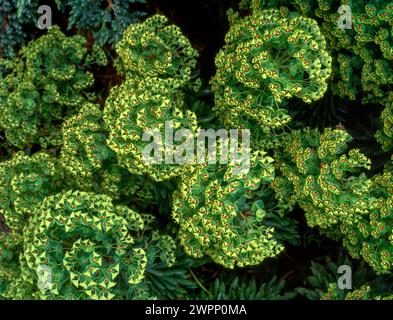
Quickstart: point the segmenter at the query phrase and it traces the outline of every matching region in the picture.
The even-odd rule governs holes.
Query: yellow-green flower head
[[[321,31],[325,37],[333,59],[333,76],[331,87],[334,94],[353,100],[360,99],[365,103],[381,103],[388,95],[389,89],[387,89],[392,82],[393,64],[392,28],[393,24],[393,5],[392,1],[377,0],[373,1],[365,0],[350,1],[344,0],[338,2],[321,0],[316,1],[310,0],[294,0],[293,3],[297,10],[304,16],[320,20]],[[343,23],[344,29],[338,26],[339,21]],[[338,12],[340,5],[344,10]]]
[[[95,44],[90,52],[85,47],[86,39],[78,35],[70,37],[65,36],[56,25],[46,34],[31,42],[25,47],[21,49],[10,73],[4,79],[0,79],[0,128],[4,130],[8,142],[21,149],[30,144],[36,143],[45,148],[49,145],[60,145],[61,143],[59,123],[63,120],[64,116],[73,114],[83,102],[95,95],[88,92],[94,82],[94,78],[90,66],[94,63],[102,65],[107,64],[105,53]]]
[[[40,204],[44,197],[54,193],[59,192],[64,185],[62,172],[57,160],[44,153],[37,153],[30,157],[19,151],[11,160],[0,163],[0,214],[5,218],[7,226],[13,231],[20,232],[24,227],[27,221],[26,210]]]
[[[144,221],[138,213],[124,206],[113,206],[111,197],[90,193],[69,191],[45,198],[39,207],[32,210],[32,218],[24,233],[25,240],[21,260],[22,274],[25,282],[30,284],[33,288],[33,297],[44,299],[110,299],[115,298],[120,286],[137,284],[143,280],[147,261],[145,250],[133,246],[135,240],[131,234],[143,229]],[[46,268],[50,276],[44,286],[39,286],[37,268]]]
[[[146,174],[156,181],[163,180],[178,176],[187,169],[188,163],[179,164],[175,158],[176,148],[181,145],[183,141],[176,141],[174,137],[176,130],[187,129],[191,136],[187,136],[187,141],[193,141],[197,136],[198,129],[195,113],[183,109],[183,98],[181,93],[171,85],[173,81],[154,78],[147,78],[137,83],[132,80],[127,80],[120,86],[113,89],[106,102],[104,113],[105,126],[109,132],[108,145],[116,154],[120,164],[124,165],[131,173],[140,174]],[[150,152],[146,152],[147,148],[154,145]],[[149,162],[149,156],[155,161]]]
[[[354,258],[363,258],[378,274],[389,273],[393,267],[393,244],[392,240],[393,224],[393,176],[389,169],[371,179],[365,175],[371,167],[371,161],[357,149],[348,150],[348,142],[352,140],[351,136],[343,130],[333,130],[328,128],[321,134],[315,130],[294,131],[290,134],[281,154],[276,153],[280,182],[273,185],[278,194],[283,191],[291,190],[296,201],[305,212],[307,223],[312,227],[318,227],[333,238],[341,240],[343,244]]]
[[[63,144],[60,156],[62,163],[71,174],[76,177],[81,176],[86,178],[93,175],[93,173],[101,169],[104,161],[112,156],[113,153],[106,144],[106,137],[103,126],[102,119],[102,113],[97,105],[90,103],[85,103],[78,114],[67,119],[62,127]]]
[[[267,189],[267,185],[274,179],[274,172],[273,159],[262,152],[257,152],[252,154],[248,173],[244,175],[237,175],[233,173],[234,165],[198,165],[183,177],[179,190],[173,194],[173,218],[180,225],[179,236],[180,240],[186,252],[190,255],[196,257],[210,256],[217,263],[229,268],[257,265],[266,259],[278,255],[283,249],[283,245],[276,240],[276,234],[273,227],[265,224],[265,216],[270,214],[265,210],[269,210],[268,203],[272,196]]]
[[[242,19],[232,26],[225,38],[226,44],[216,57],[217,73],[212,80],[213,90],[215,94],[215,110],[225,125],[238,127],[243,126],[266,127],[271,128],[283,126],[291,120],[284,107],[284,102],[293,97],[298,97],[308,104],[321,98],[327,90],[327,81],[331,72],[331,58],[327,52],[326,43],[315,20],[310,19],[299,16],[285,16],[278,10],[262,10]]]

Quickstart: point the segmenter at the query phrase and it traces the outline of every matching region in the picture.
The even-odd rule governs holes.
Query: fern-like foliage
[[[293,2],[301,14],[320,20],[321,30],[326,39],[334,57],[334,80],[331,85],[335,94],[354,100],[362,97],[364,102],[381,102],[387,98],[387,93],[391,91],[393,60],[392,31],[393,13],[393,2],[376,0],[371,2],[364,0],[357,1],[343,0],[332,1],[294,0]],[[336,10],[342,5],[348,5],[351,10],[351,30],[337,28],[340,15]]]
[[[335,239],[343,239],[343,244],[354,258],[362,257],[378,273],[389,273],[392,268],[393,255],[392,228],[392,211],[391,184],[392,174],[389,169],[369,180],[363,171],[370,168],[370,160],[356,149],[348,150],[347,144],[351,139],[350,135],[342,130],[325,129],[322,135],[315,131],[294,132],[286,143],[284,154],[287,153],[287,158],[281,162],[280,169],[282,176],[275,181],[273,185],[278,195],[292,194],[292,203],[297,202],[304,209],[308,224],[313,227],[318,226]],[[277,159],[281,156],[277,153]]]
[[[91,31],[98,45],[103,45],[107,44],[112,45],[116,43],[122,36],[124,31],[129,25],[140,22],[146,14],[145,0],[116,0],[110,1],[102,0],[98,1],[94,0],[68,0],[64,1],[59,1],[58,6],[62,12],[69,11],[68,29],[76,28],[86,33]]]
[[[144,283],[150,295],[162,299],[186,299],[190,293],[196,289],[197,285],[192,277],[190,270],[198,265],[196,261],[184,253],[179,243],[167,234],[161,234],[157,231],[159,226],[157,219],[153,219],[151,215],[143,215],[145,221],[144,232],[144,236],[141,242],[142,248],[146,251],[147,257],[147,264]]]

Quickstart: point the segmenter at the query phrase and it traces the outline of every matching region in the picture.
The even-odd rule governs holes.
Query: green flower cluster
[[[365,102],[383,102],[387,97],[386,93],[390,91],[393,80],[393,50],[392,41],[393,3],[388,1],[380,0],[373,1],[363,0],[352,1],[348,0],[332,1],[320,0],[316,1],[310,0],[293,0],[294,4],[303,15],[320,20],[321,32],[325,37],[334,59],[335,71],[332,87],[334,93],[343,97],[347,97],[354,100],[360,97]],[[351,14],[346,22],[350,24],[350,29],[340,29],[338,25],[340,17],[346,13]],[[350,7],[351,11],[336,12],[340,5],[346,5]]]
[[[373,292],[371,287],[367,285],[362,286],[360,289],[353,290],[345,294],[340,290],[339,291],[336,284],[330,284],[328,290],[322,298],[322,300],[393,300],[393,295],[386,295],[382,296],[377,294]]]
[[[23,235],[20,233],[11,232],[13,233],[0,233],[0,298],[13,299],[19,298],[10,293],[11,287],[18,286],[15,281],[20,275],[20,271],[19,256],[22,248],[23,240]]]
[[[164,196],[163,191],[157,196],[157,186],[144,173],[157,180],[178,175],[180,171],[171,172],[169,167],[149,171],[148,165],[136,162],[142,151],[134,148],[139,142],[132,133],[142,136],[149,125],[156,130],[162,130],[161,122],[171,121],[175,128],[187,126],[196,129],[196,119],[194,113],[182,111],[183,95],[180,89],[178,76],[186,73],[176,73],[182,66],[171,67],[173,78],[167,77],[165,73],[155,72],[156,77],[135,74],[127,73],[125,83],[113,89],[102,111],[85,89],[91,86],[94,77],[86,70],[94,61],[105,62],[105,55],[94,45],[92,53],[88,55],[84,38],[77,36],[67,38],[55,26],[44,36],[33,42],[21,52],[21,59],[3,83],[18,86],[28,83],[29,78],[40,83],[40,91],[25,92],[33,95],[31,104],[39,109],[31,111],[30,116],[40,116],[58,131],[60,150],[58,158],[42,151],[29,156],[20,152],[11,159],[0,164],[0,216],[4,218],[7,230],[0,238],[0,297],[18,299],[115,299],[178,298],[187,292],[185,288],[194,289],[195,285],[189,278],[187,269],[193,261],[183,256],[180,247],[169,234],[159,232],[153,216],[134,212],[157,205],[157,200]],[[178,28],[161,26],[170,33],[176,42],[176,37],[183,40]],[[153,21],[167,21],[157,15],[146,22],[149,27]],[[36,122],[36,128],[46,128],[46,122]],[[27,139],[22,143],[36,143]],[[42,148],[51,146],[41,143]],[[7,141],[11,140],[6,130]],[[175,45],[174,54],[179,49]]]
[[[273,186],[278,195],[292,194],[292,204],[297,203],[301,206],[305,213],[308,224],[312,227],[318,226],[323,232],[336,239],[342,239],[344,246],[354,258],[362,258],[378,273],[389,273],[393,266],[393,212],[391,192],[392,173],[388,170],[370,179],[365,175],[370,167],[370,160],[356,149],[347,150],[347,145],[351,138],[349,134],[342,130],[325,129],[322,135],[316,131],[293,132],[287,139],[282,154],[277,153],[278,165],[281,176],[274,181]],[[279,197],[282,202],[285,197]]]
[[[153,202],[153,193],[154,187],[151,181],[143,177],[131,174],[124,166],[120,165],[113,150],[111,150],[107,144],[107,138],[108,134],[104,127],[103,114],[98,105],[86,102],[82,107],[79,113],[67,119],[62,126],[62,131],[63,145],[60,154],[60,161],[67,175],[71,176],[73,186],[79,189],[95,192],[108,195],[115,200],[123,200],[131,197],[135,199],[142,208]]]
[[[119,58],[116,64],[118,71],[126,76],[126,81],[119,86],[113,88],[105,104],[104,117],[105,127],[109,133],[108,145],[116,154],[120,163],[126,167],[131,173],[147,175],[156,181],[160,181],[179,176],[187,167],[182,165],[173,164],[174,160],[168,160],[167,155],[173,159],[173,150],[181,143],[172,141],[172,146],[166,132],[166,127],[170,126],[172,131],[176,129],[188,129],[193,132],[192,137],[185,137],[190,139],[196,136],[197,126],[196,116],[193,112],[184,109],[183,94],[180,89],[191,79],[192,68],[197,64],[195,60],[196,54],[189,42],[176,26],[168,26],[166,17],[155,15],[141,24],[131,25],[126,31],[122,39],[116,47]],[[146,151],[151,143],[155,144],[153,157]],[[150,143],[151,136],[155,140]]]
[[[378,142],[382,147],[386,151],[391,151],[393,147],[393,94],[391,91],[384,105],[384,109],[381,114],[380,118],[382,125],[380,129],[377,132],[375,136]]]
[[[60,157],[65,167],[69,170],[71,174],[83,179],[87,176],[91,176],[97,171],[102,168],[104,161],[113,156],[111,151],[106,145],[106,136],[101,124],[102,113],[97,105],[90,103],[85,103],[77,115],[67,118],[62,127],[62,132],[63,144]]]
[[[215,95],[215,111],[226,126],[233,128],[246,127],[251,129],[268,131],[274,128],[281,127],[288,123],[291,119],[285,107],[286,102],[291,98],[296,97],[307,103],[320,99],[327,89],[327,80],[330,76],[331,60],[326,47],[326,42],[320,31],[316,21],[293,14],[289,15],[278,10],[268,10],[258,11],[234,23],[225,38],[226,44],[216,57],[217,72],[212,81],[213,90]]]
[[[46,197],[37,205],[23,210],[30,218],[22,232],[14,232],[0,235],[0,297],[20,299],[130,299],[153,298],[150,281],[145,279],[154,265],[161,262],[164,266],[162,271],[168,273],[174,265],[179,251],[175,242],[170,236],[153,231],[149,226],[154,220],[153,216],[141,214],[123,205],[114,205],[111,197],[87,192],[70,190]],[[183,279],[177,279],[180,285],[189,284]],[[165,281],[165,277],[157,281]]]
[[[182,33],[179,27],[168,24],[168,20],[165,16],[159,15],[154,15],[148,19],[143,23],[131,25],[125,31],[122,38],[116,45],[116,50],[118,58],[115,62],[116,69],[122,75],[131,79],[152,78],[169,79],[175,87],[179,87],[183,86],[189,81],[196,64],[197,53],[192,47],[189,41]]]
[[[89,68],[94,63],[104,66],[107,62],[104,52],[97,46],[93,46],[93,51],[89,53],[85,46],[86,40],[80,36],[66,37],[58,27],[53,27],[47,34],[30,43],[20,51],[18,57],[14,62],[12,69],[4,78],[0,79],[0,126],[4,131],[8,142],[19,148],[23,148],[29,144],[39,143],[44,147],[52,145],[56,146],[61,144],[59,133],[60,126],[64,117],[77,111],[79,105],[85,101],[95,96],[87,90],[94,84],[94,77]]]
[[[328,228],[337,223],[340,219],[347,218],[355,213],[354,208],[349,209],[353,206],[358,205],[358,196],[369,189],[369,182],[364,173],[355,177],[360,168],[370,169],[370,161],[355,148],[345,155],[346,145],[351,139],[350,135],[342,130],[336,130],[326,129],[322,135],[316,131],[295,131],[288,137],[284,147],[284,154],[287,158],[280,160],[279,168],[283,175],[275,180],[274,184],[277,194],[281,194],[282,187],[287,187],[285,182],[289,181],[296,196],[297,201],[305,211],[307,220],[310,226],[318,226],[324,228]],[[348,194],[352,195],[352,199],[345,195]],[[351,179],[347,179],[347,175],[351,175]],[[277,154],[277,158],[281,155]]]
[[[0,95],[0,285],[0,299],[149,299],[212,298],[287,299],[296,295],[292,288],[281,294],[287,276],[267,279],[277,266],[257,280],[251,268],[243,274],[221,269],[256,266],[273,258],[292,259],[290,245],[314,240],[306,231],[300,240],[298,225],[304,214],[307,225],[333,240],[353,258],[363,260],[354,276],[355,290],[346,292],[335,285],[338,265],[353,265],[349,258],[334,263],[327,259],[324,265],[313,262],[308,280],[312,288],[297,288],[296,292],[311,298],[334,299],[392,299],[389,283],[393,268],[393,158],[379,167],[370,160],[376,155],[358,146],[349,120],[334,129],[323,126],[323,131],[306,127],[301,113],[308,109],[321,117],[321,107],[335,104],[333,93],[312,110],[312,104],[323,97],[329,86],[336,95],[382,105],[381,126],[375,136],[389,158],[393,145],[392,47],[391,42],[393,5],[380,0],[369,3],[363,0],[352,3],[346,0],[292,0],[286,4],[281,0],[242,0],[239,12],[228,11],[230,26],[223,49],[216,55],[217,74],[211,79],[212,95],[204,101],[195,96],[197,53],[178,27],[170,24],[165,16],[153,15],[142,23],[134,24],[136,15],[125,16],[134,1],[92,2],[67,0],[57,4],[61,12],[70,7],[69,25],[90,33],[87,41],[82,35],[65,36],[56,25],[44,35],[22,48],[14,60],[1,62]],[[215,129],[250,130],[252,143],[250,147],[244,137],[235,144],[224,139],[215,142],[215,151],[221,147],[220,158],[212,164],[208,134],[201,140],[200,125]],[[341,14],[333,11],[341,4],[351,5],[353,30],[341,30],[337,24]],[[113,65],[117,69],[116,85],[108,89],[105,78],[94,86],[94,75],[111,74]],[[97,44],[114,43],[115,56],[108,69],[106,54]],[[17,5],[21,15],[30,1],[18,0]],[[14,0],[12,9],[0,4],[0,12],[17,8]],[[209,113],[209,98],[215,101]],[[218,278],[215,267],[223,272]],[[204,159],[199,158],[202,145]]]
[[[200,165],[184,176],[179,188],[173,195],[173,217],[180,227],[179,238],[187,253],[195,257],[209,256],[216,262],[228,268],[240,267],[259,264],[267,258],[274,257],[284,249],[279,237],[275,233],[275,229],[266,222],[274,211],[273,206],[269,202],[273,195],[269,190],[269,184],[274,178],[274,172],[273,159],[262,152],[256,152],[251,157],[249,172],[236,173],[236,165],[219,166],[211,165]],[[285,221],[285,216],[280,218]]]
[[[31,213],[32,218],[24,232],[23,256],[21,260],[21,275],[24,282],[34,286],[37,281],[37,271],[40,265],[45,265],[51,269],[51,282],[47,286],[32,292],[40,298],[63,298],[82,299],[86,298],[99,299],[110,299],[114,297],[120,285],[126,285],[119,281],[124,275],[130,285],[139,283],[143,278],[147,260],[144,250],[132,246],[135,241],[131,234],[143,229],[143,220],[139,214],[132,210],[122,206],[113,206],[110,197],[80,192],[68,192],[45,198],[39,207]]]
[[[182,111],[183,102],[182,95],[179,91],[170,87],[167,81],[154,78],[148,78],[137,84],[131,80],[125,82],[120,86],[113,89],[106,102],[104,113],[104,119],[106,127],[110,133],[108,139],[108,146],[115,151],[120,163],[132,173],[138,174],[143,173],[155,180],[160,181],[178,176],[187,169],[186,165],[174,163],[173,153],[181,143],[174,140],[172,146],[170,141],[173,137],[168,137],[167,131],[179,129],[189,129],[194,133],[189,139],[196,137],[197,123],[195,114],[187,110]],[[155,144],[150,151],[151,143]],[[154,141],[150,142],[152,136]],[[173,160],[168,160],[171,156]]]

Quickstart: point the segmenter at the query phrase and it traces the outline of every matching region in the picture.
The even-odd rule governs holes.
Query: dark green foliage
[[[311,268],[310,266],[311,275],[305,279],[305,286],[297,288],[296,291],[308,299],[314,300],[318,300],[322,299],[326,300],[361,299],[367,300],[379,297],[383,298],[391,295],[393,288],[393,279],[391,275],[387,276],[377,276],[362,262],[356,265],[344,252],[340,251],[336,260],[332,260],[325,256],[317,261],[311,261]],[[337,282],[342,274],[338,274],[339,267],[344,265],[351,268],[351,285],[353,289],[339,289]]]
[[[241,278],[236,276],[235,277],[227,278],[222,277],[221,279],[217,278],[207,289],[208,293],[202,291],[198,298],[204,300],[208,299],[219,300],[288,300],[292,299],[296,296],[296,292],[283,292],[285,285],[285,281],[283,280],[279,281],[275,275],[272,279],[259,285],[257,285],[255,278],[245,277]]]
[[[54,0],[53,6],[51,6],[52,12],[56,9],[63,13],[69,14],[68,23],[68,30],[75,28],[79,30],[86,35],[91,32],[96,42],[100,45],[113,45],[120,39],[125,29],[130,25],[141,21],[146,14],[146,0],[81,0]],[[33,8],[37,8],[39,0],[12,0],[17,6],[19,19],[27,19],[23,16]]]

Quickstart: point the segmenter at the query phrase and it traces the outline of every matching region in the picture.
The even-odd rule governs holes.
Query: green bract
[[[133,247],[134,239],[131,234],[143,229],[144,223],[142,217],[134,211],[122,206],[114,206],[110,197],[81,192],[68,192],[45,198],[40,207],[31,212],[32,219],[24,232],[24,254],[22,258],[22,276],[24,281],[35,287],[37,283],[37,269],[41,265],[49,267],[51,272],[51,281],[46,288],[35,288],[33,292],[34,296],[42,298],[103,299],[113,299],[119,291],[119,287],[136,284],[142,281],[147,263],[145,250]]]
[[[343,294],[341,290],[338,289],[337,284],[333,283],[329,285],[328,290],[322,298],[322,300],[393,300],[393,295],[386,294],[382,295],[375,291],[368,285],[363,286],[359,289],[353,290],[345,294]]]
[[[380,119],[382,123],[382,128],[376,132],[376,137],[377,141],[381,144],[382,148],[386,151],[390,151],[393,147],[393,94],[391,91],[384,105],[384,109],[381,115]]]
[[[192,47],[189,41],[182,33],[179,27],[172,25],[168,25],[168,19],[160,15],[154,15],[143,23],[139,24],[130,25],[124,33],[123,37],[116,45],[116,50],[119,57],[115,63],[118,72],[130,78],[143,78],[148,77],[168,79],[169,78],[173,79],[176,86],[183,86],[190,78],[196,63],[197,53]]]
[[[106,137],[102,122],[102,113],[97,105],[86,103],[81,109],[79,113],[65,121],[62,127],[63,143],[61,154],[61,160],[64,165],[71,174],[83,179],[87,176],[91,176],[103,167],[103,162],[113,156],[113,153],[106,144]]]
[[[75,112],[80,104],[95,96],[87,91],[94,84],[94,78],[89,69],[92,62],[102,65],[106,64],[106,57],[99,47],[93,45],[93,51],[89,53],[85,46],[86,40],[80,36],[66,37],[55,25],[47,34],[30,43],[20,51],[19,55],[13,66],[12,72],[0,80],[0,127],[4,130],[8,142],[21,149],[28,144],[38,143],[45,147],[49,145],[58,145],[62,143],[59,133],[59,127],[65,115],[69,115]]]
[[[57,160],[44,153],[37,153],[30,157],[23,154],[23,152],[19,152],[10,160],[0,163],[0,214],[5,218],[7,226],[13,231],[21,231],[26,223],[26,209],[39,205],[44,198],[49,195],[60,191],[64,186],[62,172]]]
[[[387,98],[387,94],[391,89],[391,84],[393,80],[393,49],[392,42],[393,2],[382,0],[370,1],[366,0],[348,1],[350,0],[332,1],[321,0],[315,1],[294,0],[295,5],[303,15],[322,20],[321,27],[321,32],[325,36],[334,58],[335,73],[332,88],[335,94],[355,100],[360,97],[365,102],[381,102]],[[337,28],[340,15],[337,11],[340,5],[348,5],[351,9],[351,30]]]
[[[85,103],[78,114],[67,119],[64,123],[62,127],[63,144],[60,155],[60,161],[66,174],[72,177],[72,185],[80,190],[96,192],[108,195],[115,200],[123,200],[130,198],[143,207],[154,202],[153,195],[153,186],[152,182],[142,176],[130,174],[128,170],[119,164],[114,152],[109,148],[106,141],[108,134],[104,128],[103,115],[98,106],[91,103]]]
[[[165,153],[171,153],[171,149],[175,150],[181,143],[173,140],[174,130],[181,129],[189,129],[190,136],[186,138],[191,139],[196,137],[198,128],[195,113],[183,109],[182,94],[171,86],[170,80],[162,80],[155,78],[147,78],[138,84],[131,80],[127,80],[121,86],[113,88],[106,102],[104,113],[104,119],[106,127],[109,132],[108,145],[116,154],[120,163],[126,167],[131,173],[140,174],[146,174],[156,181],[163,180],[178,176],[187,169],[187,165],[175,163],[175,160],[169,160]],[[173,128],[168,132],[167,127]],[[150,142],[152,136],[154,141]]]
[[[308,103],[320,99],[327,89],[326,81],[330,75],[331,59],[326,48],[326,42],[321,34],[316,21],[298,16],[284,16],[277,10],[263,10],[245,18],[232,25],[226,37],[226,44],[216,57],[217,73],[212,81],[213,89],[215,96],[215,109],[220,118],[226,126],[233,128],[247,127],[256,130],[260,127],[265,130],[282,126],[289,122],[290,118],[284,106],[285,101],[293,97],[297,97]]]
[[[61,25],[47,29],[27,29],[40,16],[50,23],[49,12],[41,13],[36,10],[41,1],[13,0],[0,4],[0,213],[0,299],[251,299],[291,299],[298,293],[310,299],[393,299],[393,149],[392,40],[393,2],[381,0],[244,0],[227,12],[229,30],[225,36],[224,1],[214,1],[203,9],[216,10],[221,19],[213,31],[215,43],[200,36],[206,31],[188,29],[196,22],[176,16],[183,9],[143,0],[56,0],[55,15],[64,14]],[[170,12],[170,17],[154,14],[138,24],[146,9],[151,12]],[[204,77],[215,70],[211,59],[216,52],[216,73],[210,81]],[[339,285],[350,277],[353,288],[348,291]],[[171,25],[170,21],[182,21],[182,27]],[[214,46],[222,40],[226,43],[220,48]],[[26,39],[32,42],[20,49]],[[190,41],[181,30],[191,35]]]
[[[279,168],[285,178],[289,180],[292,185],[296,200],[305,211],[308,224],[313,227],[317,226],[328,228],[335,224],[342,218],[349,217],[355,213],[353,206],[362,206],[358,201],[358,196],[369,189],[370,183],[364,174],[358,169],[370,169],[370,161],[356,149],[352,150],[345,154],[347,144],[351,139],[349,134],[341,130],[326,129],[322,135],[316,131],[293,132],[291,136],[285,141],[284,152],[288,156],[280,162]],[[282,181],[283,177],[279,177],[273,184],[278,194],[282,193],[281,187],[286,186]],[[351,179],[347,179],[348,175],[352,175]],[[282,201],[289,201],[283,197]]]
[[[341,130],[326,129],[322,135],[315,131],[295,132],[287,141],[284,151],[285,158],[282,158],[278,167],[282,174],[273,184],[278,195],[284,190],[285,194],[291,194],[305,211],[307,221],[310,226],[317,226],[334,238],[343,240],[343,244],[354,258],[363,258],[378,274],[391,272],[393,265],[393,217],[392,176],[391,170],[386,170],[381,174],[368,179],[363,171],[370,169],[370,160],[356,149],[352,149],[347,152],[347,144],[351,139],[349,134]]]
[[[20,272],[19,257],[22,249],[23,241],[23,234],[15,232],[11,232],[9,233],[0,233],[0,299],[4,298],[9,299],[22,299],[25,297],[14,294],[17,289],[18,285],[22,286],[24,284],[20,281],[17,282],[14,280],[20,277]]]
[[[181,182],[179,190],[175,192],[173,202],[173,217],[180,227],[179,238],[186,252],[195,257],[201,257],[207,254],[217,263],[229,268],[258,264],[267,258],[276,256],[283,250],[283,246],[274,239],[274,228],[264,224],[265,210],[269,209],[264,206],[269,199],[267,187],[274,177],[273,159],[260,152],[252,155],[249,173],[233,174],[234,165],[223,166],[203,165],[193,168]]]

